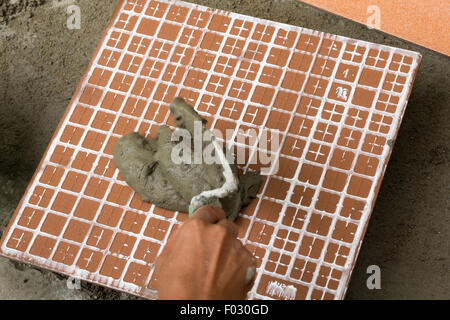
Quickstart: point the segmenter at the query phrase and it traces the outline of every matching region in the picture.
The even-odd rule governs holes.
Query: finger
[[[167,256],[162,252],[158,257],[156,257],[154,273],[155,278],[159,278],[159,275],[161,271],[165,270],[164,266],[166,261],[165,257]]]
[[[247,267],[243,270],[245,270],[244,284],[245,283],[244,287],[247,292],[250,291],[254,284],[254,283],[256,276],[256,262],[254,258],[249,259],[251,260],[247,260]]]
[[[164,251],[168,252],[169,251],[170,251],[176,241],[179,230],[180,227],[178,225],[177,228],[173,230],[172,231],[170,234],[165,246],[164,247]]]
[[[225,227],[232,237],[233,238],[237,238],[238,233],[238,229],[236,225],[230,221],[226,219],[221,219],[217,224],[222,226]]]
[[[243,268],[241,269],[245,270],[244,279],[246,286],[247,290],[250,290],[253,284],[253,282],[256,276],[256,266],[257,266],[255,257],[248,250],[242,243],[240,240],[236,240],[236,244],[239,248],[241,255],[242,262]]]
[[[191,219],[199,219],[204,221],[207,223],[214,224],[221,220],[225,219],[226,215],[224,211],[220,208],[215,206],[203,206],[194,212]]]

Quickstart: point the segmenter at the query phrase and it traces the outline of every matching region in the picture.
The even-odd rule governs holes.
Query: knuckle
[[[228,232],[227,228],[225,226],[216,224],[210,227],[211,232],[218,238],[224,238],[227,236]]]
[[[217,224],[213,225],[212,224],[211,228],[214,232],[221,235],[222,234],[226,234],[227,232],[227,228],[225,226]]]
[[[256,266],[256,260],[254,256],[243,246],[241,251],[244,261],[245,261],[250,265],[252,266]]]

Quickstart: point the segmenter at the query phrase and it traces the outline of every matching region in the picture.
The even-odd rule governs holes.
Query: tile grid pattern
[[[281,132],[281,145],[273,151],[281,169],[274,175],[266,178],[257,200],[244,210],[238,221],[241,240],[258,259],[258,277],[249,299],[336,299],[343,298],[354,261],[390,151],[387,143],[396,136],[420,58],[416,53],[373,44],[176,1],[150,1],[130,0],[121,2],[121,7],[97,54],[80,91],[49,150],[2,242],[2,254],[111,287],[147,297],[154,297],[153,263],[174,227],[186,219],[186,215],[167,211],[142,202],[123,181],[112,160],[112,147],[119,137],[131,131],[153,136],[156,128],[163,123],[173,124],[167,105],[175,95],[181,95],[209,120],[208,125],[216,129],[235,128],[233,135],[227,142],[230,147],[248,147],[250,160],[262,150],[257,140],[250,146],[238,142],[238,128],[254,128],[262,139],[263,130]],[[260,166],[247,163],[244,169]]]

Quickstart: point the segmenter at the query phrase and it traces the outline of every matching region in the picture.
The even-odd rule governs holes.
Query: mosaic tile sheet
[[[249,163],[261,148],[258,142],[245,145],[237,143],[237,130],[252,128],[259,132],[276,131],[281,132],[281,146],[274,152],[280,168],[274,175],[266,176],[257,199],[244,209],[238,220],[240,238],[258,260],[258,271],[255,284],[249,295],[249,299],[342,299],[344,295],[407,102],[421,57],[416,53],[177,1],[121,1],[92,61],[2,239],[0,251],[2,255],[123,291],[149,298],[155,298],[153,266],[170,233],[187,218],[186,214],[164,210],[142,201],[122,179],[112,160],[113,145],[121,136],[133,131],[151,137],[162,123],[174,124],[167,106],[175,96],[182,96],[207,118],[211,128],[234,129],[236,133],[227,143],[236,150],[245,149],[247,162],[243,169],[255,169],[260,165]]]

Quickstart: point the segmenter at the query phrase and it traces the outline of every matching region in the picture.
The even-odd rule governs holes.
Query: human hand
[[[182,225],[169,239],[163,251],[156,261],[155,273],[157,278],[156,287],[160,299],[189,300],[217,299],[218,300],[245,299],[253,283],[256,267],[255,259],[237,238],[237,226],[226,219],[226,216],[222,209],[212,206],[204,206],[196,211],[191,218]]]

